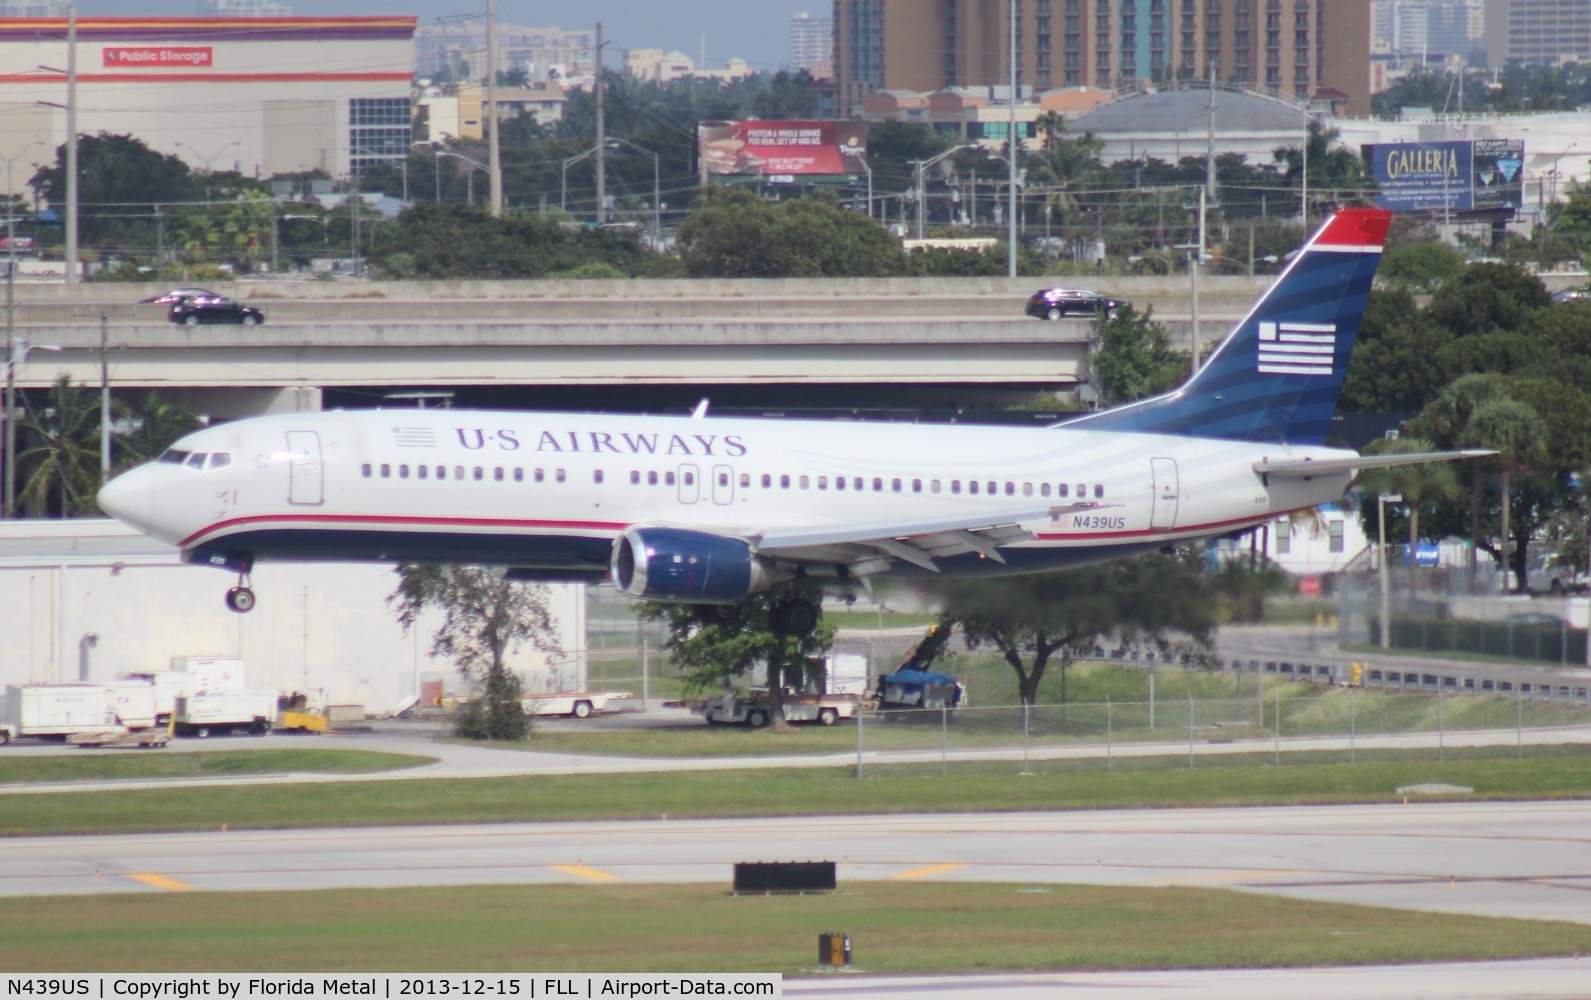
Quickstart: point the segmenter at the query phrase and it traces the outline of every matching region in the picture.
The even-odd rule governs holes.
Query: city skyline
[[[500,23],[533,27],[588,28],[602,21],[609,69],[621,69],[623,48],[677,50],[700,62],[705,41],[707,69],[739,56],[758,70],[773,71],[786,66],[790,59],[790,17],[803,11],[818,17],[829,16],[830,0],[778,0],[748,4],[741,0],[677,0],[667,5],[643,0],[584,0],[580,3],[497,0],[496,13]],[[419,15],[421,26],[484,13],[485,0],[295,0],[284,0],[298,15],[319,16]],[[197,0],[78,0],[79,16],[193,16],[198,9]]]

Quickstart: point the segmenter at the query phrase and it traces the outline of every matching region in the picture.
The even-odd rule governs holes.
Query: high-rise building
[[[499,23],[497,30],[500,70],[504,72],[523,71],[530,82],[565,78],[577,72],[576,67],[584,63],[584,71],[589,74],[595,42],[593,29],[567,31],[562,29],[525,27]],[[470,21],[420,27],[417,37],[419,73],[424,76],[446,76],[453,79],[477,79],[485,71],[485,26],[479,18]]]
[[[814,17],[805,12],[793,15],[791,22],[791,37],[790,66],[792,70],[806,70],[814,77],[827,77],[832,70],[833,34],[833,19],[826,17]]]
[[[1452,56],[1467,56],[1471,50],[1484,46],[1484,0],[1372,0],[1373,41],[1384,45],[1385,51],[1401,56],[1433,61]]]
[[[1129,82],[1207,79],[1213,65],[1219,81],[1302,100],[1325,88],[1348,94],[1348,110],[1369,111],[1370,0],[1017,0],[1016,48],[1020,87],[1040,90],[1083,85],[1111,88]],[[1000,0],[834,0],[835,71],[842,111],[858,108],[867,95],[882,89],[930,91],[952,87],[999,86],[1008,83],[1009,7]]]
[[[1486,45],[1487,63],[1495,66],[1513,62],[1550,65],[1562,63],[1591,61],[1591,0],[1486,0]]]

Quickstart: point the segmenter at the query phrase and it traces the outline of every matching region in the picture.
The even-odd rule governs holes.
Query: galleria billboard
[[[739,121],[735,122],[703,122],[698,125],[699,154],[707,174],[718,176],[860,175],[865,169],[867,124],[862,122],[844,121]]]
[[[1376,202],[1379,207],[1406,212],[1424,212],[1517,211],[1523,199],[1523,140],[1489,139],[1483,140],[1418,143],[1370,144],[1362,149],[1380,189]]]

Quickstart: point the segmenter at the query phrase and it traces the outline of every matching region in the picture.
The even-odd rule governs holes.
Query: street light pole
[[[0,457],[0,462],[4,467],[3,509],[0,513],[7,518],[15,518],[15,476],[13,467],[15,452],[14,402],[16,393],[15,386],[15,370],[18,363],[25,363],[27,354],[35,347],[42,350],[61,351],[61,347],[53,345],[30,345],[25,339],[8,337],[4,403],[5,431],[3,441],[3,453]]]
[[[1379,643],[1382,649],[1390,648],[1390,636],[1389,627],[1390,607],[1385,522],[1385,503],[1390,502],[1401,502],[1401,495],[1395,494],[1377,496],[1378,518],[1378,539],[1379,561],[1378,578],[1380,594],[1380,614]]]
[[[1017,112],[1016,107],[1018,82],[1017,23],[1017,0],[1007,0],[1010,12],[1009,96],[1008,148],[1009,152],[1008,173],[1009,197],[1008,244],[1008,277],[1015,278],[1017,269],[1017,219],[1018,201],[1017,192],[1018,170],[1017,165],[1019,142],[1017,135]]]
[[[65,168],[66,226],[64,255],[65,259],[65,285],[70,288],[76,285],[79,250],[79,177],[77,124],[76,120],[77,100],[77,72],[76,49],[77,28],[76,3],[71,3],[68,7],[66,122],[66,159]]]

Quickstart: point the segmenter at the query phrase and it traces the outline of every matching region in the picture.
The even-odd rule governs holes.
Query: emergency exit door
[[[1151,530],[1169,530],[1175,527],[1180,493],[1176,460],[1169,458],[1151,458],[1153,499],[1152,503]]]
[[[288,502],[293,505],[316,506],[323,503],[323,471],[321,449],[317,431],[288,431],[286,435],[289,458],[289,489]]]

